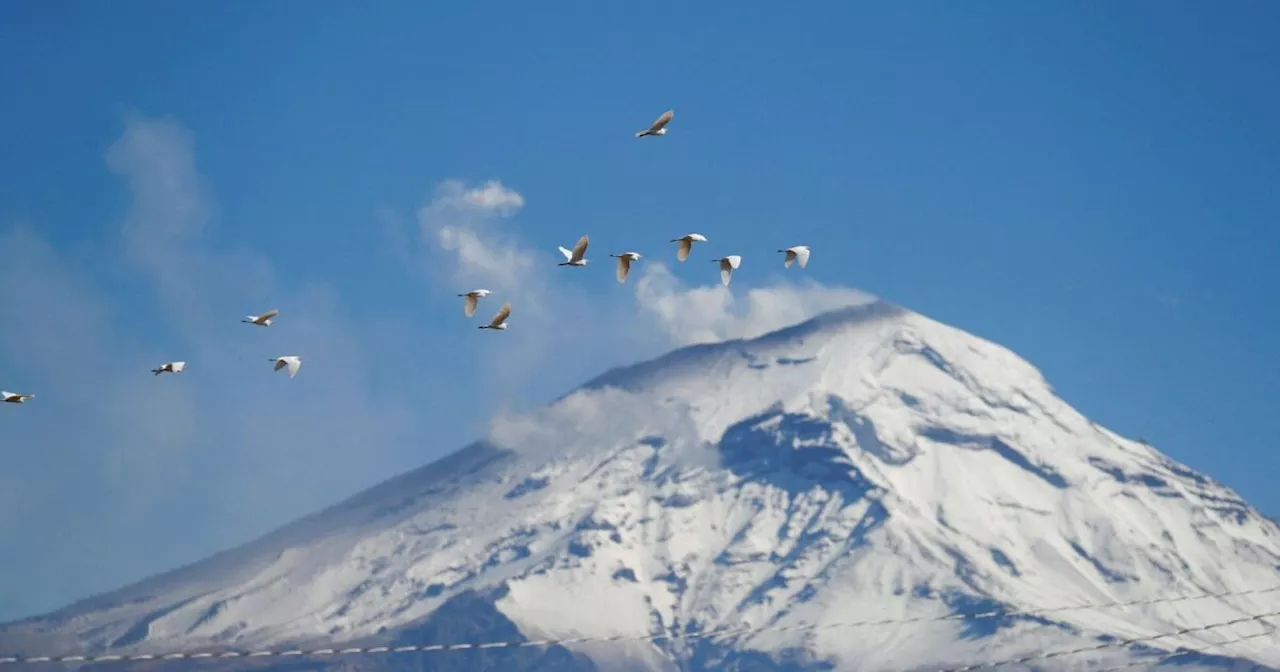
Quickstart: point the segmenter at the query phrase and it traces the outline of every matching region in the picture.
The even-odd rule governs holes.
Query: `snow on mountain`
[[[1280,609],[1280,592],[1132,607],[852,628],[834,624],[1226,592],[1280,586],[1280,530],[1229,489],[1149,448],[1097,426],[1058,398],[1036,369],[1004,348],[882,301],[836,311],[756,339],[687,347],[646,363],[611,371],[530,416],[500,420],[485,440],[235,550],[115,592],[0,629],[0,653],[122,652],[386,643],[421,644],[638,635],[661,628],[833,625],[690,641],[584,643],[553,647],[319,660],[305,669],[477,669],[481,657],[502,669],[843,669],[880,670],[935,669],[1192,628]],[[1199,662],[1211,666],[1243,660],[1280,667],[1280,633],[1243,641],[1224,651],[1213,645],[1259,631],[1252,623],[1052,661],[1051,669],[1097,669],[1184,646],[1209,649]]]

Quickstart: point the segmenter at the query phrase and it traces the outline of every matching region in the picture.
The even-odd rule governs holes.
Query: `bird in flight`
[[[506,320],[511,311],[510,301],[506,301],[492,319],[489,325],[484,325],[477,328],[484,329],[505,330],[509,326]]]
[[[777,251],[780,253],[785,253],[784,267],[790,268],[794,262],[798,261],[800,268],[806,268],[810,255],[810,251],[808,246],[800,245]]]
[[[166,363],[152,370],[152,373],[157,376],[163,373],[181,373],[185,368],[186,363],[181,361],[175,362]]]
[[[718,262],[720,265],[722,284],[726,286],[730,284],[731,274],[740,266],[741,256],[735,255],[730,255],[720,259],[712,260],[714,262]]]
[[[291,379],[295,377],[302,363],[301,357],[296,356],[283,356],[270,359],[274,364],[273,371],[279,371],[287,366],[288,372]]]
[[[465,315],[469,318],[473,316],[477,308],[479,299],[488,296],[491,290],[483,289],[477,289],[465,294],[459,294],[460,297],[466,297],[464,311]]]
[[[682,262],[687,260],[694,242],[707,242],[707,238],[701,234],[695,233],[691,233],[680,238],[674,239],[668,242],[678,242],[677,259]]]
[[[636,137],[655,136],[661,136],[667,133],[666,127],[673,118],[674,110],[671,109],[663,113],[648,129],[636,133]]]
[[[280,313],[275,308],[260,315],[255,316],[251,315],[242,320],[242,322],[267,327],[271,325],[273,319]]]
[[[584,234],[578,241],[572,251],[562,247],[557,248],[565,257],[567,261],[557,265],[561,266],[584,266],[588,263],[584,256],[589,243],[589,236]]]
[[[618,259],[616,274],[617,280],[620,284],[625,283],[629,273],[630,267],[632,262],[640,259],[642,255],[634,252],[625,252],[619,255],[608,255]]]
[[[0,391],[0,401],[7,403],[20,404],[25,402],[34,398],[34,394],[21,394],[4,391]]]

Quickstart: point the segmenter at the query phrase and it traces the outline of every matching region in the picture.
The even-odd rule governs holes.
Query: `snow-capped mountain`
[[[877,302],[836,311],[756,339],[687,347],[652,361],[606,373],[531,416],[500,422],[485,440],[237,549],[118,591],[0,629],[0,653],[38,654],[417,644],[642,636],[646,632],[744,626],[780,627],[701,640],[586,642],[561,646],[317,659],[298,669],[426,669],[649,670],[938,669],[1166,633],[1280,610],[1280,592],[1027,616],[839,627],[839,623],[1043,608],[1280,587],[1280,530],[1230,490],[1148,447],[1096,425],[1059,399],[1035,368],[1001,347],[890,304]],[[1263,631],[1258,622],[1050,660],[1036,669],[1099,669],[1186,646],[1209,651],[1197,659],[1209,666],[1245,661],[1280,667],[1280,633],[1217,648],[1215,644]],[[289,669],[284,661],[205,661],[180,669]]]

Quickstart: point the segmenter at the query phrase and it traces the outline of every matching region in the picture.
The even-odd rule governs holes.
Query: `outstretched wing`
[[[259,320],[270,319],[276,317],[280,312],[276,309],[272,309],[258,316]]]
[[[668,110],[661,115],[653,124],[650,129],[650,131],[655,132],[663,128],[673,119],[674,111],[672,110]]]
[[[796,252],[792,249],[787,249],[785,253],[784,267],[789,268],[791,267],[796,258]]]
[[[623,255],[618,257],[618,261],[616,274],[617,280],[620,284],[625,283],[629,273],[631,259],[627,256]]]
[[[688,259],[692,246],[692,242],[689,238],[684,238],[679,241],[679,246],[677,252],[677,259],[680,261],[685,261]]]
[[[729,285],[731,276],[734,269],[739,268],[741,257],[737,255],[731,255],[722,259],[720,263],[722,283],[726,286]]]
[[[466,295],[464,312],[467,317],[472,317],[476,311],[478,304],[478,297],[472,294]]]
[[[285,367],[287,364],[286,360],[282,359],[277,359],[272,371],[278,371]]]
[[[301,365],[300,359],[292,358],[287,361],[289,377],[294,379]]]
[[[806,247],[800,247],[795,250],[795,255],[798,260],[799,264],[802,269],[806,267],[810,256],[810,250]]]
[[[496,327],[504,322],[510,314],[511,308],[509,301],[504,302],[503,306],[493,318],[490,326]]]
[[[578,241],[573,249],[571,261],[581,260],[585,255],[589,242],[589,236],[584,234]]]
[[[573,257],[572,252],[562,246],[558,246],[558,249],[566,259],[566,261],[572,261]]]

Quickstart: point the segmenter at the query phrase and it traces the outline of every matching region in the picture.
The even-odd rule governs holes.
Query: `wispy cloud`
[[[0,231],[0,342],[7,361],[0,384],[37,392],[37,403],[9,410],[0,429],[0,488],[19,497],[22,505],[0,508],[0,530],[10,542],[0,545],[0,566],[34,571],[20,586],[0,581],[0,619],[64,602],[188,562],[332,503],[338,497],[417,464],[428,424],[444,416],[417,409],[425,394],[403,384],[390,395],[374,384],[376,356],[407,341],[388,326],[348,320],[337,292],[322,284],[295,286],[280,282],[270,262],[256,251],[220,247],[210,234],[217,219],[212,198],[196,167],[194,138],[176,121],[135,116],[126,119],[123,135],[106,151],[105,164],[129,189],[130,204],[111,240],[86,265],[28,227]],[[296,381],[272,372],[268,358],[283,354],[302,354],[305,366]],[[267,330],[238,323],[240,316],[269,307],[281,309],[279,323]],[[184,374],[153,377],[148,370],[163,361],[188,360]],[[151,297],[111,291],[134,278],[150,281]]]
[[[875,300],[873,296],[862,291],[840,287],[830,287],[813,282],[801,284],[784,283],[761,287],[748,287],[735,293],[732,288],[717,284],[687,288],[661,263],[650,263],[635,282],[635,297],[638,305],[646,313],[650,323],[674,346],[759,336],[834,309]]]
[[[459,180],[449,180],[437,186],[434,199],[418,211],[418,220],[425,240],[454,258],[454,271],[450,280],[469,291],[477,283],[486,283],[502,290],[513,291],[522,287],[534,265],[533,255],[520,248],[518,241],[495,225],[497,220],[512,216],[524,206],[524,196],[494,180],[472,189]]]
[[[501,341],[477,366],[487,372],[484,383],[496,391],[513,393],[497,397],[506,404],[513,400],[550,379],[566,388],[609,367],[659,353],[675,346],[761,335],[824,312],[874,299],[862,291],[808,282],[797,284],[785,281],[757,287],[738,276],[730,289],[718,284],[719,274],[707,272],[707,285],[686,286],[663,262],[647,258],[638,263],[620,297],[612,273],[612,261],[599,250],[587,253],[596,265],[608,265],[609,273],[602,278],[599,270],[557,268],[558,257],[529,246],[522,234],[518,215],[526,200],[520,193],[496,180],[470,186],[460,180],[447,180],[437,187],[433,199],[418,210],[421,237],[437,280],[455,283],[460,290],[481,287],[496,291],[488,306],[495,310],[503,299],[513,302],[512,329],[492,340]]]

